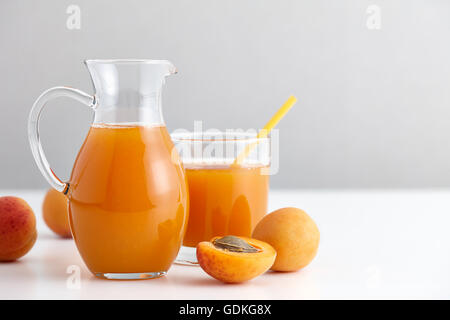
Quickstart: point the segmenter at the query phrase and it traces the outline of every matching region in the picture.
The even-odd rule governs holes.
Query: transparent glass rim
[[[142,59],[128,58],[126,59],[85,59],[84,62],[86,64],[103,64],[101,63],[110,64],[167,64],[172,65],[171,61],[166,60],[150,59]]]
[[[245,143],[258,142],[269,141],[270,136],[262,138],[258,138],[256,133],[240,132],[233,132],[215,131],[213,132],[176,132],[171,134],[171,137],[174,142],[186,143],[193,142],[226,142]]]

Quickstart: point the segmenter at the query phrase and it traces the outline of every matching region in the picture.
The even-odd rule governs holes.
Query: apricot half
[[[209,241],[200,242],[197,246],[197,257],[199,264],[206,273],[218,280],[228,283],[237,283],[246,281],[256,277],[265,272],[271,267],[275,260],[276,252],[273,247],[266,243],[255,239],[244,237],[226,236],[224,237],[216,237]]]
[[[33,211],[26,201],[18,197],[6,196],[4,197],[0,197],[0,261],[13,261],[25,255],[33,246],[37,238],[36,221]]]
[[[43,216],[45,222],[50,229],[61,237],[66,238],[70,238],[72,237],[69,224],[68,201],[66,196],[62,193],[54,189],[49,189],[44,199],[42,208]]]
[[[310,263],[316,255],[318,249],[320,238],[320,233],[318,227],[310,216],[302,210],[297,208],[282,208],[267,215],[258,223],[253,232],[252,237],[268,243],[274,247],[277,253],[276,259],[271,269],[275,271],[295,271],[304,267]]]

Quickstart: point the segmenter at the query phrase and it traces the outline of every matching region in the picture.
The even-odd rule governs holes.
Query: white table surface
[[[318,254],[313,262],[303,270],[293,273],[267,273],[246,283],[235,285],[223,284],[210,277],[198,267],[173,265],[166,276],[158,279],[134,281],[114,281],[97,279],[88,271],[80,257],[72,240],[58,239],[45,225],[41,216],[41,204],[45,191],[15,190],[0,190],[0,196],[13,195],[22,197],[33,207],[38,220],[38,238],[32,250],[18,262],[0,263],[0,299],[398,299],[450,299],[450,190],[339,191],[277,190],[270,193],[269,204],[270,210],[292,205],[306,210],[315,220],[321,232],[321,241]],[[71,282],[67,269],[71,265],[79,266],[81,273],[79,288]]]

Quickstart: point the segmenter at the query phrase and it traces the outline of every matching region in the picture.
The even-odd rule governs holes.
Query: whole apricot
[[[277,253],[276,259],[271,269],[275,271],[296,271],[308,265],[316,255],[318,249],[320,238],[320,233],[318,227],[310,216],[302,210],[297,208],[282,208],[267,215],[258,223],[253,232],[252,237],[268,243],[274,247]]]
[[[0,197],[0,261],[13,261],[25,255],[33,246],[37,238],[36,221],[33,211],[26,201],[18,197],[6,196],[4,197]]]
[[[50,189],[45,196],[42,209],[44,221],[51,230],[60,236],[64,238],[70,238],[72,237],[70,229],[69,222],[68,205],[66,196],[62,193],[54,189]]]
[[[249,280],[267,271],[271,266],[275,260],[276,254],[275,250],[267,243],[254,239],[244,237],[228,236],[223,237],[216,237],[209,241],[200,242],[197,246],[197,257],[199,264],[205,272],[216,279],[226,283],[237,283]]]

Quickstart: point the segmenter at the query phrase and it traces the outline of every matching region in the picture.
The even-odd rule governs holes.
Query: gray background
[[[32,158],[27,139],[26,125],[28,113],[34,100],[43,90],[56,85],[68,85],[93,93],[87,70],[81,62],[87,58],[151,58],[171,60],[179,69],[179,74],[168,79],[164,94],[164,116],[170,131],[179,128],[193,129],[193,120],[204,120],[204,128],[260,128],[290,93],[299,97],[299,102],[280,125],[280,172],[271,179],[272,187],[321,188],[385,188],[448,187],[450,183],[450,0],[323,1],[202,0],[152,1],[33,1],[1,0],[0,5],[0,109],[0,188],[28,188],[47,187]],[[66,99],[50,103],[41,122],[43,144],[52,167],[61,178],[68,179],[74,159],[88,129],[93,114],[88,108]],[[371,3],[381,7],[381,30],[369,30],[366,26],[367,8]],[[68,30],[66,9],[71,3],[81,6],[81,30]]]

